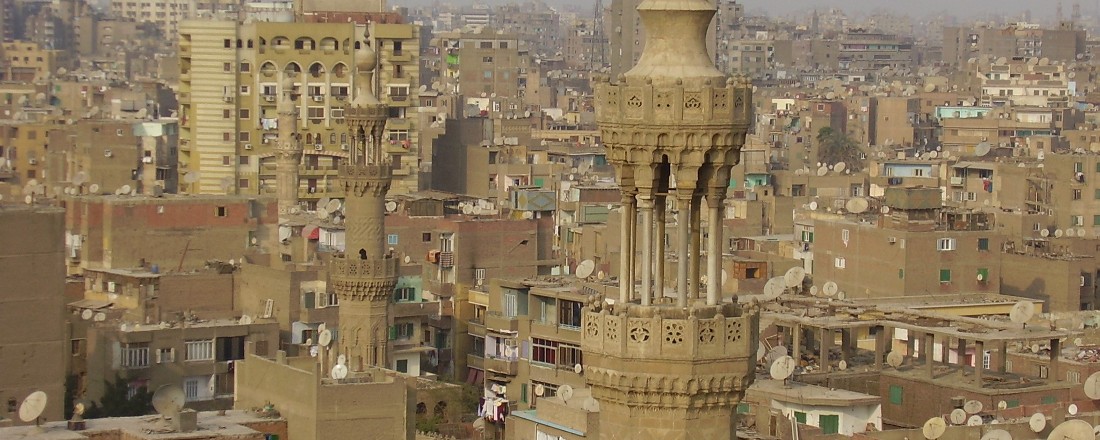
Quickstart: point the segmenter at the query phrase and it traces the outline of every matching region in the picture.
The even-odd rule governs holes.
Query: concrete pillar
[[[925,359],[926,374],[928,378],[934,378],[934,358],[933,354],[934,350],[935,335],[932,333],[926,333],[924,336],[924,341],[923,343],[924,347],[922,351]]]
[[[822,367],[824,372],[831,372],[832,368],[829,354],[835,338],[834,330],[825,328],[820,329],[819,352],[819,358],[820,366]]]
[[[701,276],[700,270],[701,252],[701,213],[702,197],[694,194],[690,206],[690,229],[689,274],[689,297],[694,298],[701,298],[700,280]]]
[[[801,362],[802,331],[803,331],[801,323],[796,323],[791,329],[792,336],[791,341],[791,355],[795,360],[797,362]]]
[[[633,255],[635,250],[632,244],[632,237],[630,225],[633,219],[636,219],[636,208],[634,195],[627,191],[623,191],[621,200],[622,208],[622,224],[620,228],[620,268],[619,281],[620,283],[619,302],[624,304],[630,301],[633,292],[633,274],[634,270],[633,261]]]
[[[841,356],[845,363],[850,363],[853,354],[852,343],[853,345],[852,329],[841,329],[842,345]]]
[[[689,193],[687,196],[682,196],[678,197],[677,235],[678,239],[677,246],[677,306],[680,307],[686,307],[689,296],[689,287],[690,273],[689,264],[690,244],[692,240],[690,227],[691,215],[691,198]]]
[[[981,357],[984,352],[984,341],[976,340],[975,343],[976,351],[975,349],[974,365],[975,377],[978,387],[984,387],[983,375],[984,371]]]
[[[722,258],[721,242],[722,238],[722,197],[712,194],[707,197],[709,212],[708,220],[707,261],[707,305],[715,305],[720,301],[721,297],[722,282],[721,278]]]
[[[652,300],[653,238],[653,232],[652,227],[654,218],[653,214],[654,202],[649,194],[638,196],[638,205],[641,212],[642,218],[641,222],[643,227],[651,228],[646,230],[640,235],[642,240],[641,247],[641,259],[639,267],[641,274],[641,305],[650,305]]]
[[[966,364],[965,361],[966,350],[967,344],[965,339],[959,338],[956,342],[957,363],[961,368],[962,371],[965,371]]]
[[[1049,368],[1048,380],[1059,382],[1062,380],[1060,372],[1060,341],[1056,338],[1050,339]]]
[[[999,343],[999,354],[997,358],[997,371],[1003,373],[1007,373],[1007,341],[1003,341]]]
[[[914,331],[910,329],[907,331],[906,350],[906,355],[904,364],[911,366],[914,364],[914,359],[916,358],[915,347]]]
[[[637,234],[638,228],[638,216],[636,191],[632,191],[630,194],[631,203],[629,207],[630,211],[627,222],[629,241],[629,247],[630,251],[628,255],[629,263],[628,279],[626,280],[629,287],[629,300],[631,301],[637,298],[638,294],[636,290],[637,278],[637,264],[638,238]]]
[[[666,212],[667,204],[665,195],[656,195],[655,214],[656,226],[654,229],[654,253],[653,257],[655,288],[655,302],[663,302],[665,286],[665,258]]]
[[[879,370],[882,368],[883,361],[887,348],[886,346],[890,339],[887,334],[889,329],[886,327],[877,327],[878,331],[875,337],[875,350],[873,366],[874,369]]]

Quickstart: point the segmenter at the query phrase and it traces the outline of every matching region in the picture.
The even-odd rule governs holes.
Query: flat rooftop
[[[837,388],[829,388],[792,381],[784,381],[759,378],[749,387],[748,394],[763,393],[772,399],[784,402],[806,405],[847,407],[857,405],[872,405],[881,403],[881,397]]]
[[[221,415],[214,411],[198,413],[197,430],[187,433],[174,432],[160,415],[93,419],[86,420],[86,429],[82,431],[71,431],[67,429],[66,421],[44,423],[41,427],[27,426],[0,428],[0,438],[11,439],[42,440],[78,440],[96,438],[102,438],[112,432],[125,433],[124,439],[215,439],[251,436],[256,436],[259,432],[243,425],[250,423],[268,423],[282,419],[264,417],[252,411],[230,410]]]

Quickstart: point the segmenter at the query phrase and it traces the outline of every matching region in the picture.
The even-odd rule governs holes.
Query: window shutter
[[[309,309],[314,309],[316,304],[316,293],[312,292],[304,292],[303,295],[304,308]]]

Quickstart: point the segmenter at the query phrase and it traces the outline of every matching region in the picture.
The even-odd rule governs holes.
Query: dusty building
[[[965,66],[969,59],[982,57],[995,59],[1001,57],[1009,58],[1020,57],[1032,57],[1069,62],[1077,60],[1079,56],[1086,52],[1086,30],[1065,26],[1044,30],[1038,24],[1018,23],[1004,28],[982,27],[973,28],[955,27],[943,27],[943,59],[947,64],[957,67]]]
[[[32,427],[14,427],[0,428],[0,437],[10,437],[31,440],[81,440],[104,439],[159,440],[173,439],[188,440],[264,440],[287,437],[287,420],[269,413],[242,410],[238,411],[207,411],[194,413],[193,424],[186,422],[182,431],[176,430],[168,421],[146,416],[101,418],[82,420],[83,429],[74,430],[65,422],[57,422],[45,424],[39,429]]]
[[[30,82],[43,81],[50,77],[58,65],[58,60],[61,56],[60,51],[41,48],[37,43],[22,41],[10,41],[0,46],[0,51],[3,55],[3,69],[0,73],[0,79],[7,81]]]
[[[0,424],[13,423],[18,425],[25,424],[17,417],[17,410],[22,400],[35,391],[44,391],[49,400],[56,403],[48,406],[42,416],[45,421],[58,421],[63,417],[65,370],[69,363],[66,354],[63,319],[64,283],[64,213],[59,209],[5,205],[0,205],[0,276],[4,286],[0,291],[0,322],[5,323],[5,330],[0,337],[0,370],[5,372],[0,378],[0,400],[5,406],[0,415]]]
[[[769,428],[776,427],[777,417],[796,419],[799,423],[819,428],[822,434],[839,434],[850,436],[857,433],[882,429],[882,399],[877,395],[824,387],[790,381],[790,382],[771,379],[755,380],[747,392],[744,401],[737,411],[752,419],[749,423],[762,431],[774,435],[780,432],[768,432]]]
[[[491,95],[503,97],[521,97],[521,82],[525,81],[521,73],[521,67],[525,62],[526,53],[521,53],[518,36],[512,33],[499,33],[487,27],[475,32],[442,33],[439,37],[439,55],[442,59],[440,65],[441,92],[460,95],[467,99],[478,98],[485,98]]]

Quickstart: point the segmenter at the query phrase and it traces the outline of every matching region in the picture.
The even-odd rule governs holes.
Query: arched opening
[[[337,63],[332,69],[332,73],[334,77],[339,78],[344,78],[347,76],[348,70],[347,66],[342,63]]]
[[[295,40],[294,45],[295,49],[302,50],[311,50],[315,49],[316,43],[312,38],[306,37],[301,37]]]
[[[365,249],[360,249],[359,252],[359,256],[361,260],[366,260],[367,258],[367,253]]]
[[[339,46],[339,41],[331,37],[327,37],[322,39],[320,43],[320,47],[322,50],[331,51],[338,50]]]
[[[433,414],[437,417],[444,418],[447,407],[447,403],[444,401],[438,401],[433,410]]]
[[[294,62],[291,62],[286,65],[284,72],[285,73],[296,77],[298,75],[302,72],[301,66]]]
[[[416,408],[416,414],[421,415],[425,414],[427,413],[426,404],[423,402],[418,402]]]
[[[275,64],[270,62],[265,62],[261,67],[260,71],[263,76],[267,77],[271,77],[275,75],[277,68]]]
[[[312,78],[320,78],[324,75],[325,71],[324,67],[320,62],[316,62],[309,66],[309,73]]]

